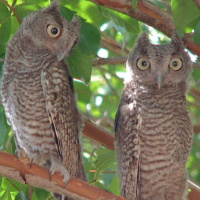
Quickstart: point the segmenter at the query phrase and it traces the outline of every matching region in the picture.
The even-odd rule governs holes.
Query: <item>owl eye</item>
[[[61,30],[58,26],[54,25],[48,25],[47,28],[47,32],[50,37],[55,38],[59,36],[61,32]]]
[[[146,58],[140,58],[137,62],[137,66],[140,70],[144,71],[148,69],[150,67],[150,63],[148,59]]]
[[[175,71],[177,71],[181,69],[182,67],[182,63],[181,59],[177,58],[173,58],[170,62],[170,68]]]

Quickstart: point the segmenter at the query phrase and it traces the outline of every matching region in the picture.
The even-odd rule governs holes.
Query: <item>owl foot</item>
[[[50,170],[50,179],[51,181],[51,176],[56,172],[58,172],[63,175],[64,179],[63,177],[63,182],[65,183],[64,187],[66,187],[67,183],[68,184],[70,177],[68,170],[63,166],[58,164],[52,163],[49,172]]]

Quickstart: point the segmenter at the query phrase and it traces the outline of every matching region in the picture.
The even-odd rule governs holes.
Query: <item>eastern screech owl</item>
[[[81,155],[81,150],[79,138],[83,126],[82,119],[77,107],[76,99],[76,95],[74,90],[73,81],[66,63],[65,58],[76,44],[79,39],[79,32],[80,26],[79,21],[76,17],[70,23],[60,15],[60,6],[58,1],[54,1],[49,7],[33,13],[25,18],[18,31],[7,45],[7,49],[4,66],[2,86],[2,98],[8,120],[12,127],[15,137],[18,156],[22,156],[23,151],[30,158],[31,162],[47,167],[52,174],[56,171],[60,172],[64,177],[64,182],[69,181],[69,175],[85,180],[86,178],[84,171]]]
[[[147,34],[143,33],[139,38],[136,46],[130,54],[126,64],[127,70],[127,76],[125,79],[125,86],[116,117],[115,123],[116,141],[116,151],[118,162],[121,190],[122,195],[131,200],[183,200],[187,199],[187,173],[185,168],[191,146],[193,133],[191,120],[188,112],[186,100],[186,92],[188,85],[188,79],[191,73],[192,69],[191,61],[188,55],[184,50],[184,46],[182,40],[176,35],[174,35],[170,44],[164,45],[154,45],[149,42]]]

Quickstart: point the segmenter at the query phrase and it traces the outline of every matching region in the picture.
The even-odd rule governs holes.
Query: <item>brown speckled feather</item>
[[[14,133],[18,156],[23,156],[24,151],[28,157],[32,162],[48,168],[52,174],[57,171],[62,174],[64,178],[64,182],[68,181],[70,175],[81,179],[86,180],[81,155],[80,137],[83,124],[77,106],[76,96],[73,85],[73,80],[70,74],[65,60],[73,48],[79,41],[79,32],[80,26],[79,21],[76,17],[70,22],[63,18],[60,13],[58,1],[55,1],[48,7],[32,13],[25,18],[18,31],[9,42],[7,45],[4,67],[2,85],[2,100],[8,120],[12,127]],[[56,195],[56,199],[62,199],[61,195]]]
[[[142,34],[136,46],[131,52],[126,65],[127,69],[127,76],[125,79],[125,85],[115,122],[116,142],[116,152],[117,156],[120,180],[121,194],[131,200],[187,200],[187,176],[186,165],[191,146],[193,133],[191,120],[188,112],[186,98],[186,93],[188,85],[188,81],[192,68],[191,62],[189,56],[184,50],[184,46],[182,41],[176,34],[169,45],[154,45],[150,43],[146,34]]]

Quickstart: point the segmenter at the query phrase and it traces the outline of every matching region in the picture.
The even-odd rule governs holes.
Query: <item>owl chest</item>
[[[46,113],[45,103],[41,82],[41,76],[39,71],[31,73],[17,73],[12,81],[9,86],[9,95],[11,111],[11,115],[13,120],[13,124],[20,124],[25,121],[28,122],[34,121],[34,120],[38,121],[38,119],[43,118],[48,118],[47,114]],[[23,123],[23,126],[27,125],[25,124]]]
[[[34,102],[34,103],[42,101],[43,97],[43,94],[41,80],[41,76],[39,71],[31,73],[17,73],[11,85],[10,86],[11,90],[10,90],[13,94],[18,100],[19,101],[25,105],[29,102]],[[37,105],[38,104],[34,105],[37,106]]]
[[[153,161],[165,159],[169,159],[172,160],[177,149],[177,145],[178,141],[177,136],[177,123],[176,114],[173,108],[175,102],[166,101],[155,101],[155,99],[148,99],[148,101],[141,103],[139,103],[140,117],[140,123],[141,123],[140,127],[139,136],[140,140],[141,156],[144,160],[148,158],[153,160]]]

